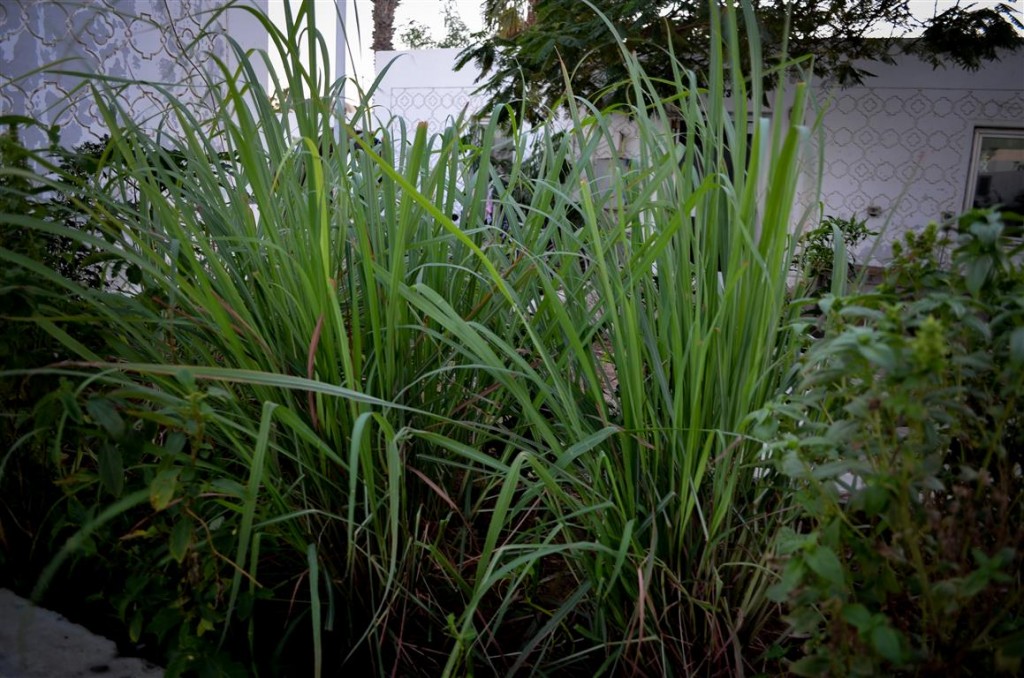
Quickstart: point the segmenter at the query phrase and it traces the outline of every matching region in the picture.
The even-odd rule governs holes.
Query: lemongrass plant
[[[223,61],[211,79],[212,114],[201,118],[168,92],[165,104],[183,132],[155,141],[125,113],[115,91],[98,75],[90,81],[111,131],[106,173],[86,204],[107,233],[79,233],[26,215],[4,215],[19,226],[76,238],[132,266],[141,281],[131,294],[86,291],[10,251],[0,257],[81,298],[90,311],[76,318],[36,318],[77,359],[53,369],[83,379],[77,393],[97,401],[84,420],[109,421],[112,412],[149,438],[143,452],[127,464],[106,444],[63,458],[60,474],[101,513],[81,526],[85,536],[111,523],[167,522],[170,540],[150,542],[151,566],[173,579],[198,576],[180,564],[214,563],[202,576],[218,594],[194,634],[215,628],[221,643],[257,662],[269,633],[308,638],[309,668],[367,662],[382,675],[455,675],[559,671],[705,674],[714,669],[741,673],[755,663],[777,614],[764,596],[781,498],[757,477],[758,446],[745,424],[782,386],[792,348],[785,278],[793,255],[796,184],[805,137],[803,86],[780,76],[773,117],[765,111],[759,44],[740,42],[735,9],[713,3],[712,68],[702,77],[678,67],[674,101],[662,102],[628,52],[641,154],[634,166],[613,173],[607,190],[595,191],[594,150],[609,118],[589,102],[566,98],[572,126],[564,138],[543,126],[532,138],[514,135],[515,161],[505,176],[490,165],[497,126],[488,124],[472,145],[458,126],[436,135],[394,123],[376,126],[366,105],[347,121],[335,113],[341,83],[326,77],[326,44],[318,37],[313,2],[301,2],[280,28],[251,7],[279,51],[283,68],[271,90],[258,77],[269,57],[232,46],[237,67]],[[76,322],[100,325],[109,339],[100,350],[76,342]],[[493,183],[509,228],[485,225],[482,212]],[[40,583],[45,586],[80,541],[62,549]],[[524,173],[528,144],[540,149],[538,176]],[[685,139],[666,133],[665,120],[680,118]],[[741,49],[750,49],[752,72],[740,73]]]

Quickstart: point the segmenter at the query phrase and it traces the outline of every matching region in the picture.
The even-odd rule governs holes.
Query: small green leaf
[[[856,502],[863,511],[870,517],[878,516],[885,511],[889,503],[889,492],[883,487],[879,485],[869,485],[862,490],[859,494]]]
[[[143,615],[141,610],[136,610],[129,626],[129,637],[132,643],[137,643],[141,636],[143,623]]]
[[[791,449],[786,451],[782,461],[781,469],[783,474],[791,478],[800,478],[806,476],[806,467],[798,452],[795,450]]]
[[[182,369],[174,375],[177,381],[183,386],[190,391],[195,390],[195,378],[188,369]]]
[[[898,665],[903,662],[903,657],[901,652],[899,635],[897,631],[886,625],[878,625],[871,632],[871,643],[876,652],[881,656],[894,664]]]
[[[883,369],[891,371],[895,369],[897,361],[895,353],[891,347],[879,342],[859,345],[857,349],[862,356],[872,363]]]
[[[974,295],[978,294],[989,276],[993,263],[992,259],[990,255],[982,255],[971,260],[968,264],[965,276],[965,282],[969,291]]]
[[[1009,351],[1011,363],[1019,366],[1024,364],[1024,325],[1017,328],[1011,333],[1009,343]]]
[[[805,575],[805,567],[802,560],[798,558],[794,558],[789,561],[784,569],[781,577],[779,581],[768,588],[765,595],[772,601],[781,603],[787,601],[790,595],[802,582]]]
[[[192,528],[191,521],[183,518],[178,520],[172,528],[169,540],[169,548],[171,556],[179,563],[182,562],[192,542]]]
[[[246,494],[245,487],[238,482],[228,478],[219,478],[214,480],[210,483],[211,489],[228,494],[238,499],[244,499]]]
[[[790,664],[789,669],[791,673],[798,676],[817,677],[827,675],[830,667],[829,660],[825,657],[818,655],[813,655],[805,657]]]
[[[859,306],[846,306],[840,312],[839,316],[846,318],[861,318],[880,321],[884,319],[886,314],[876,309]]]
[[[842,609],[842,618],[848,623],[858,629],[859,632],[863,633],[870,627],[872,620],[872,615],[864,605],[857,603],[844,605]]]
[[[64,405],[65,409],[72,421],[76,423],[81,423],[83,418],[83,414],[76,399],[72,394],[65,391],[60,391],[58,395],[60,402]]]
[[[978,316],[973,314],[969,314],[961,318],[961,323],[975,332],[986,341],[991,341],[992,337],[992,330],[990,324],[985,320]]]
[[[835,553],[828,547],[819,545],[805,555],[805,562],[812,571],[827,581],[841,587],[846,583],[842,565]]]
[[[150,502],[155,511],[160,511],[166,508],[173,499],[176,488],[178,475],[182,472],[180,468],[161,471],[150,484]]]
[[[107,441],[103,441],[100,449],[98,470],[101,483],[106,490],[116,497],[120,496],[124,487],[124,471],[121,451],[117,446]]]
[[[991,213],[985,216],[986,221],[977,220],[969,228],[970,233],[977,237],[979,243],[988,246],[994,245],[997,241],[1003,229],[1003,225],[996,214]],[[991,255],[984,255],[987,257]]]
[[[780,529],[776,542],[776,546],[777,550],[780,555],[789,555],[797,552],[813,541],[813,537],[809,535],[798,533],[790,527],[787,526]]]
[[[211,386],[205,391],[208,398],[227,400],[233,399],[233,394],[225,389],[215,386]]]
[[[174,431],[169,433],[163,446],[164,451],[170,455],[175,455],[181,452],[184,448],[187,441],[185,434],[179,431]]]
[[[119,440],[123,437],[125,430],[125,425],[115,406],[109,400],[99,397],[89,398],[89,400],[86,404],[86,409],[94,421],[98,424],[115,440]]]

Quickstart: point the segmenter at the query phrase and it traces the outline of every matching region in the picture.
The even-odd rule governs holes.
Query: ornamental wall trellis
[[[395,87],[390,90],[390,100],[381,102],[390,114],[403,118],[407,121],[415,122],[424,121],[428,123],[428,127],[431,132],[438,132],[446,127],[463,111],[470,116],[480,111],[487,102],[487,97],[474,94],[475,87]]]
[[[106,134],[108,127],[98,106],[92,101],[81,77],[66,73],[72,71],[93,73],[108,77],[106,86],[119,93],[118,100],[126,115],[154,130],[163,126],[176,130],[176,120],[162,117],[165,98],[155,86],[125,85],[123,81],[143,81],[159,83],[198,112],[208,104],[208,76],[214,72],[212,56],[226,54],[226,43],[217,36],[221,28],[217,23],[209,24],[214,11],[224,0],[5,0],[0,3],[0,115],[16,114],[30,116],[44,123],[62,125],[61,144],[70,147]],[[22,138],[28,146],[45,144],[41,131],[26,130]],[[62,73],[39,69],[52,64]]]
[[[882,243],[875,255],[887,260],[889,244],[907,229],[919,229],[932,221],[941,222],[944,216],[963,212],[974,130],[978,125],[1024,123],[1024,79],[1018,88],[990,89],[962,87],[962,77],[950,77],[952,87],[912,88],[873,86],[850,88],[836,92],[824,120],[824,169],[821,197],[826,215],[863,217],[870,207],[880,207],[883,216],[868,223],[875,229],[887,220],[891,227],[882,234]]]

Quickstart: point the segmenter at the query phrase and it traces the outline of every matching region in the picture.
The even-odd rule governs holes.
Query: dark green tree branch
[[[671,53],[685,67],[700,72],[708,67],[709,9],[706,0],[589,0],[593,7],[581,0],[489,0],[485,6],[486,35],[460,54],[458,68],[473,61],[481,70],[479,91],[489,94],[493,106],[526,104],[527,117],[537,121],[558,105],[566,91],[561,65],[568,69],[574,94],[606,105],[624,100],[628,92],[617,84],[628,80],[622,54],[608,23],[636,55],[653,81],[672,81]],[[960,5],[928,20],[913,17],[908,0],[765,0],[757,4],[758,25],[766,64],[776,63],[783,57],[783,37],[788,26],[788,55],[812,55],[815,75],[846,85],[860,84],[871,75],[864,62],[892,63],[900,53],[915,53],[936,67],[950,64],[975,70],[1004,51],[1018,49],[1023,45],[1020,11],[1006,3],[991,9]]]

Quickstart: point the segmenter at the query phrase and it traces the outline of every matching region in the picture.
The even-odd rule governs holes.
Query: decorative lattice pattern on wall
[[[102,135],[106,129],[99,109],[82,86],[81,77],[53,72],[56,70],[92,72],[115,79],[140,80],[167,85],[175,96],[200,108],[206,96],[211,54],[225,54],[225,44],[215,36],[217,25],[203,27],[211,18],[210,10],[223,3],[219,0],[78,0],[74,2],[47,0],[1,0],[0,5],[0,114],[22,114],[62,127],[62,144],[71,146]],[[161,120],[164,96],[151,86],[128,86],[117,99],[135,121],[147,121],[151,129],[165,123],[174,129],[174,120]],[[60,63],[52,70],[32,74],[40,66]],[[40,143],[31,130],[26,130],[25,141]],[[113,79],[110,87],[124,87]]]
[[[888,244],[901,230],[921,228],[931,221],[940,221],[944,212],[958,213],[963,210],[974,130],[977,125],[1024,124],[1024,91],[997,91],[958,89],[908,89],[858,87],[836,92],[824,121],[825,162],[821,195],[826,215],[865,217],[868,206],[881,207],[882,215],[867,222],[877,229],[891,216],[891,224],[877,253],[884,260],[888,255]]]
[[[428,123],[428,127],[431,132],[437,132],[447,127],[464,110],[468,116],[477,113],[487,102],[487,97],[473,94],[475,87],[397,87],[390,90],[390,101],[384,103],[391,114],[403,118],[410,123],[424,121]]]

